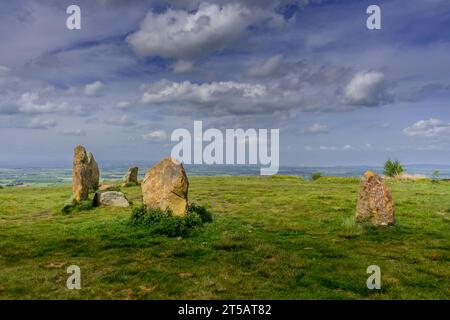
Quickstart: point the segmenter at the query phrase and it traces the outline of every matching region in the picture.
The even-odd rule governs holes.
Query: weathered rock
[[[73,197],[74,201],[79,202],[88,199],[88,194],[91,189],[97,190],[99,185],[99,169],[97,164],[92,153],[86,151],[84,147],[79,145],[74,148],[73,169],[72,183]]]
[[[141,184],[143,196],[143,201],[146,206],[151,208],[170,209],[174,215],[185,215],[186,213],[188,202],[188,190],[189,184],[183,165],[173,158],[167,157],[151,168],[146,174]]]
[[[73,196],[73,200],[77,202],[82,201],[88,199],[89,190],[90,184],[89,172],[88,167],[88,158],[87,153],[84,147],[79,145],[74,148],[73,168],[72,185]]]
[[[127,174],[124,176],[123,180],[125,185],[138,185],[138,167],[130,167],[128,170]]]
[[[92,153],[91,152],[87,152],[87,157],[88,161],[87,165],[88,173],[88,182],[89,188],[95,191],[99,188],[99,179],[100,173],[98,165]]]
[[[94,198],[94,206],[101,206],[122,207],[129,207],[129,202],[125,196],[122,192],[112,191],[103,191],[101,192],[96,192]]]
[[[377,175],[370,171],[367,171],[361,179],[357,207],[357,216],[358,220],[369,221],[374,225],[378,226],[383,225],[390,225],[394,223],[394,207],[391,193],[388,187],[383,182],[380,176]]]

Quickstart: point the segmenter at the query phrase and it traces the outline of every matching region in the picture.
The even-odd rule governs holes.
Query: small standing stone
[[[151,168],[146,174],[141,185],[143,196],[143,201],[146,206],[152,208],[159,208],[163,210],[170,209],[174,215],[182,216],[186,214],[188,202],[188,192],[189,182],[182,164],[176,160],[170,157],[167,157]]]
[[[371,171],[367,171],[361,179],[357,207],[357,219],[364,221],[370,221],[372,224],[377,226],[394,224],[394,207],[391,193],[388,187],[383,182],[380,176],[377,175]]]
[[[127,174],[124,176],[123,180],[125,185],[138,185],[138,167],[130,167],[128,170]]]

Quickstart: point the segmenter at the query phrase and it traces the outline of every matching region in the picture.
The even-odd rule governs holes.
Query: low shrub
[[[213,221],[211,212],[207,210],[208,209],[203,206],[198,205],[194,203],[192,204],[190,204],[188,208],[188,213],[195,213],[200,216],[201,220],[204,223],[208,223]]]
[[[386,161],[384,165],[384,175],[385,175],[389,177],[394,177],[403,173],[404,171],[404,169],[400,162],[397,160],[394,161],[390,159]]]
[[[148,208],[144,205],[132,208],[132,214],[128,224],[135,226],[138,225],[150,225],[158,222],[164,218],[170,217],[171,213],[167,210],[163,211],[159,209]]]
[[[316,180],[320,179],[322,177],[322,173],[318,171],[317,172],[313,172],[311,175],[311,179],[315,181]]]
[[[431,177],[431,181],[434,183],[439,183],[440,177],[440,171],[438,170],[434,170],[432,175]]]
[[[189,231],[205,223],[212,221],[212,215],[207,209],[202,206],[191,204],[188,208],[186,216],[174,216],[170,210],[163,210],[156,208],[148,208],[143,205],[133,208],[131,217],[129,221],[129,225],[134,226],[145,226],[150,228],[154,232],[161,235],[165,235],[169,237],[178,237],[187,235]]]

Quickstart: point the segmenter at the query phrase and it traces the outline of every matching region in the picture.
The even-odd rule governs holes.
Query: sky
[[[98,160],[153,161],[169,155],[175,143],[170,141],[171,132],[179,128],[193,129],[194,120],[202,120],[204,128],[231,129],[280,129],[280,164],[287,166],[381,165],[389,157],[407,164],[450,164],[450,0],[370,0],[296,0],[194,1],[46,0],[30,1],[20,0],[0,2],[0,165],[43,163],[70,163],[74,145],[83,144]],[[81,9],[81,30],[70,30],[66,27],[67,7],[76,3]],[[366,8],[373,3],[381,7],[381,30],[368,30]]]

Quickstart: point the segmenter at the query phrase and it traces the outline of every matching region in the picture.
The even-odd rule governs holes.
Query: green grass
[[[450,182],[390,182],[396,209],[397,224],[391,227],[375,228],[357,224],[353,219],[359,179],[323,177],[315,181],[307,181],[294,177],[276,176],[272,177],[190,177],[189,201],[207,206],[213,214],[213,221],[195,229],[183,238],[156,235],[145,228],[128,225],[132,208],[96,208],[62,215],[58,209],[70,196],[70,186],[48,187],[5,188],[0,190],[0,299],[448,299],[450,295],[450,222]],[[382,290],[367,290],[366,285],[366,268],[373,264],[380,266],[382,274]],[[82,290],[66,289],[67,267],[73,264],[81,266]],[[141,204],[140,187],[121,188],[136,208]]]

